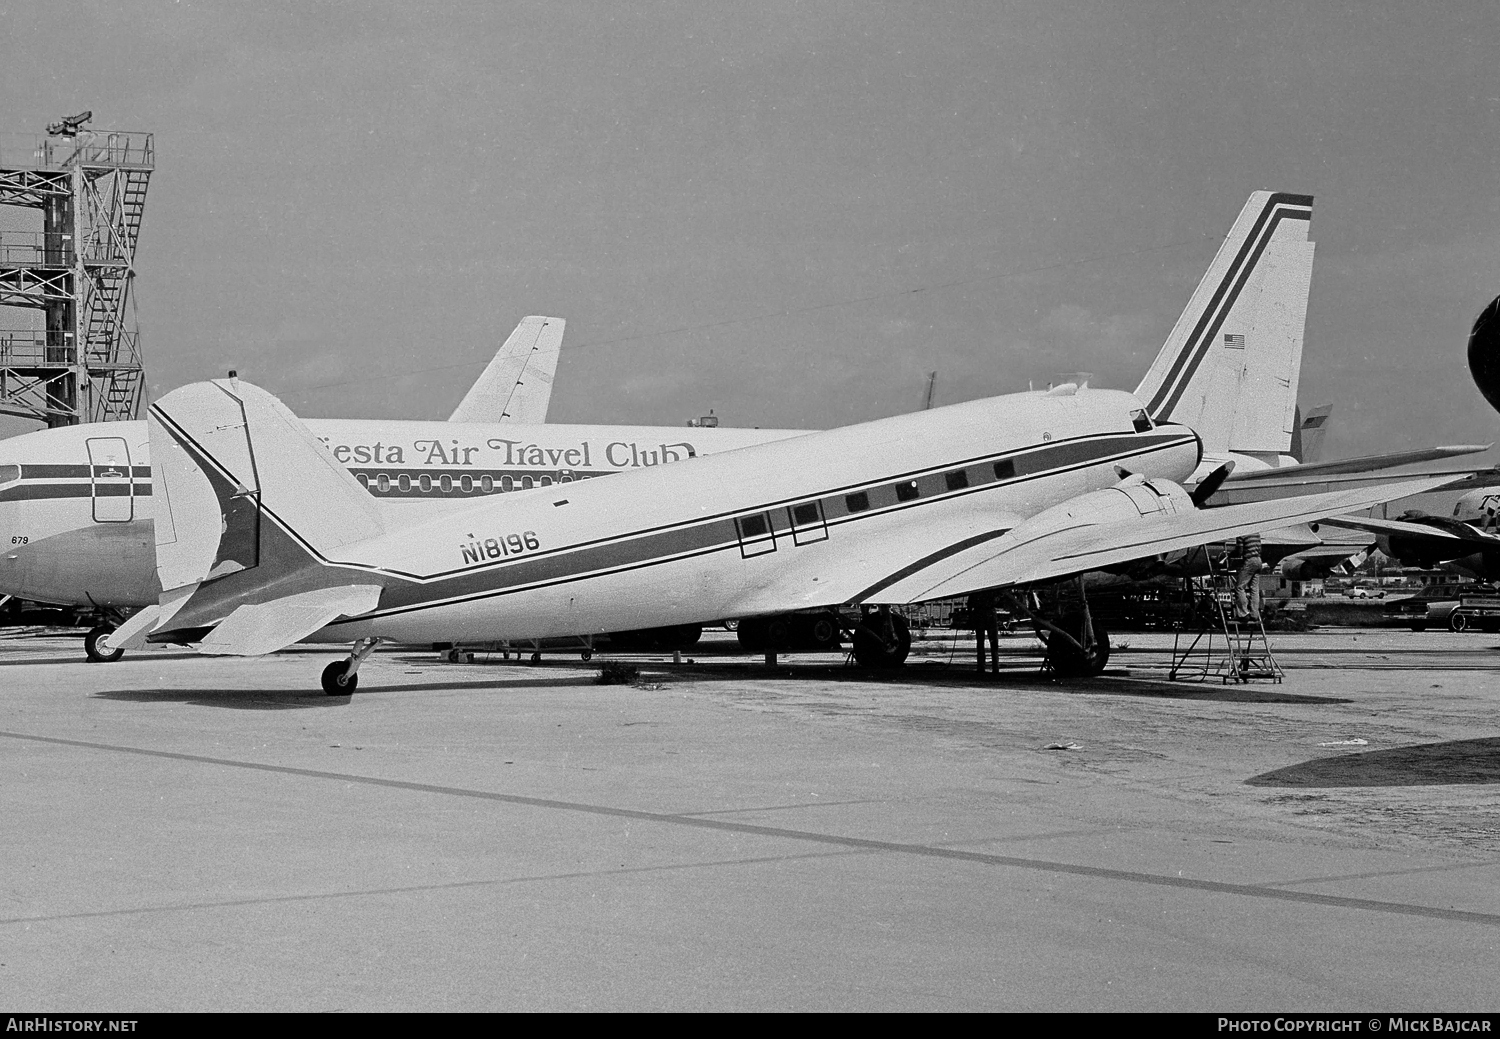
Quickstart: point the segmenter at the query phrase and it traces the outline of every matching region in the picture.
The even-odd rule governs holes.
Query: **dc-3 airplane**
[[[866,664],[897,665],[911,644],[903,619],[888,607],[990,589],[1015,589],[1182,547],[1371,506],[1446,482],[1448,476],[1432,476],[1280,500],[1205,508],[1222,478],[1216,472],[1190,493],[1179,484],[1199,466],[1203,444],[1192,428],[1152,422],[1133,393],[1064,386],[943,407],[586,482],[489,499],[428,518],[382,510],[314,433],[271,395],[241,380],[227,379],[181,387],[152,405],[149,418],[158,502],[155,527],[161,598],[105,640],[122,649],[151,640],[188,643],[209,654],[259,655],[302,641],[353,641],[351,655],[326,667],[321,685],[335,696],[354,690],[360,665],[381,640],[418,643],[451,636],[537,638],[753,616],[803,608],[857,605],[870,611],[854,633],[857,654]],[[1053,665],[1064,674],[1095,674],[1108,658],[1107,636],[1084,610],[1076,620],[1047,621]]]

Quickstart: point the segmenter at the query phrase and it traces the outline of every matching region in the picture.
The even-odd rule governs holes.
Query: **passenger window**
[[[473,481],[470,475],[465,474],[460,479],[460,488],[462,492],[466,494],[472,492],[473,488]]]
[[[442,493],[448,493],[452,491],[453,483],[450,475],[445,474],[440,477],[439,485]]]
[[[501,492],[511,492],[514,488],[514,481],[512,477],[507,475],[501,477]]]
[[[369,480],[367,475],[363,473],[359,473],[354,475],[362,487],[368,488]],[[4,483],[3,472],[0,472],[0,483]]]
[[[480,488],[483,493],[492,493],[494,489],[494,482],[492,476],[485,474],[480,479]]]
[[[739,520],[741,536],[747,538],[763,536],[768,533],[769,527],[766,517],[762,514],[750,515]]]
[[[967,474],[965,470],[956,470],[945,473],[945,481],[948,490],[953,491],[963,489],[969,486]]]
[[[906,481],[896,485],[896,494],[899,501],[908,501],[916,499],[919,495],[919,489],[916,481]]]
[[[817,503],[806,503],[796,506],[793,511],[794,522],[798,525],[814,524],[818,522],[820,518]]]
[[[17,465],[0,465],[0,485],[1,485],[20,479],[20,467]]]
[[[994,463],[994,472],[997,480],[1005,480],[1015,478],[1015,463],[1013,459],[1003,459]]]
[[[432,480],[430,475],[426,474],[422,474],[419,478],[419,482],[420,490],[424,493],[431,491],[432,487]]]
[[[870,505],[869,497],[867,492],[862,491],[846,495],[845,502],[847,510],[851,513],[857,513],[869,509]]]
[[[389,475],[382,473],[377,476],[377,486],[379,491],[384,493],[389,492],[391,484]]]
[[[532,489],[534,486],[534,482],[531,476],[527,475],[522,477],[521,485],[522,489]]]
[[[545,475],[540,478],[540,485],[544,487],[552,486],[554,481],[550,475]]]
[[[399,489],[403,493],[408,493],[411,489],[411,480],[409,474],[401,474],[397,481]]]

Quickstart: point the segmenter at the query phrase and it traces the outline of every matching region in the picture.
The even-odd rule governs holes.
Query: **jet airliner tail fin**
[[[1314,244],[1307,239],[1313,197],[1260,191],[1253,193],[1136,392],[1154,418],[1189,425],[1202,436],[1208,457],[1224,457],[1231,452],[1263,457],[1271,463],[1291,450]]]
[[[546,421],[555,370],[558,363],[566,321],[557,317],[527,316],[521,321],[449,418],[449,422],[485,422],[542,424]]]

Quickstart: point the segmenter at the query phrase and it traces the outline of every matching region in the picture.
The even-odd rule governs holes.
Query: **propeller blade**
[[[1234,461],[1228,461],[1213,471],[1195,486],[1190,495],[1195,507],[1203,507],[1208,500],[1220,487],[1233,470],[1235,465]]]

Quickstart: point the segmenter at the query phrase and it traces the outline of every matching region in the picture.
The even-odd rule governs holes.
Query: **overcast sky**
[[[1072,370],[1094,371],[1096,385],[1133,389],[1252,189],[1313,193],[1316,257],[1303,368],[1303,404],[1334,402],[1330,456],[1436,443],[1500,440],[1500,419],[1472,388],[1463,353],[1469,323],[1500,288],[1500,7],[1488,0],[1453,3],[1080,2],[876,3],[185,3],[8,3],[0,7],[0,131],[37,131],[59,117],[92,108],[95,128],[153,130],[157,149],[138,257],[137,296],[152,395],[235,367],[307,416],[444,418],[519,318],[536,312],[568,319],[551,420],[678,424],[713,407],[732,425],[825,427],[918,409],[928,371],[937,370],[939,404],[1016,390]]]

